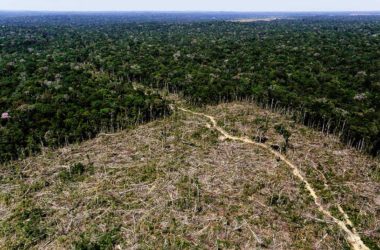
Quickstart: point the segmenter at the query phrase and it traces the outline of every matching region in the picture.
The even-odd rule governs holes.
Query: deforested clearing
[[[278,157],[263,148],[226,138],[204,117],[177,110],[170,116],[127,130],[112,134],[100,134],[94,139],[55,150],[45,149],[41,155],[6,164],[1,169],[1,248],[12,248],[62,249],[67,247],[80,248],[84,246],[121,249],[186,248],[217,248],[322,249],[340,249],[352,247],[346,233],[335,222],[320,211],[304,182],[295,176],[292,169]],[[376,249],[380,242],[379,222],[380,162],[373,158],[341,143],[339,138],[319,132],[293,122],[288,116],[275,113],[245,101],[198,108],[194,111],[214,117],[217,125],[234,137],[242,137],[268,146],[293,163],[318,196],[318,203],[336,219],[343,222],[349,230],[359,235],[365,247]]]

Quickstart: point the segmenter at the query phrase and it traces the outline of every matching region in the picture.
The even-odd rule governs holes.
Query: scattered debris
[[[298,166],[294,164],[284,155],[272,149],[273,145],[270,148],[266,145],[257,143],[247,138],[240,137],[236,137],[231,135],[226,131],[222,128],[218,126],[215,117],[201,113],[194,112],[190,110],[183,108],[178,108],[179,110],[193,114],[193,115],[202,116],[210,120],[216,130],[226,137],[234,141],[239,141],[245,143],[254,145],[261,148],[269,151],[274,157],[278,158],[288,166],[292,169],[292,174],[296,177],[302,182],[318,209],[326,218],[331,220],[344,231],[346,235],[346,239],[350,244],[354,250],[369,250],[369,249],[362,240],[356,229],[354,227],[348,216],[338,203],[339,211],[344,218],[344,221],[338,218],[331,214],[329,210],[324,208],[316,191],[309,182],[303,175]]]

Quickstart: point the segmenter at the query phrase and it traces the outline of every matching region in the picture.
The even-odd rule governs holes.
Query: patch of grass
[[[368,227],[376,221],[376,218],[374,214],[368,213],[364,213],[358,208],[354,207],[354,205],[352,204],[344,204],[346,205],[342,205],[343,210],[347,213],[355,227],[364,228]]]
[[[261,247],[264,248],[268,248],[273,242],[273,238],[271,237],[264,237],[262,238]]]
[[[140,221],[136,229],[137,229],[139,249],[198,249],[197,246],[186,237],[189,233],[189,229],[187,225],[182,223],[174,217],[165,217],[165,218],[154,216]]]
[[[234,244],[231,242],[227,240],[223,240],[219,239],[216,241],[217,249],[229,249],[233,248]]]
[[[74,241],[72,245],[74,249],[79,250],[107,250],[114,249],[114,246],[119,243],[122,239],[120,232],[120,227],[116,227],[112,229],[105,232],[96,232],[84,233],[80,235],[80,239],[76,241]]]
[[[283,136],[284,141],[284,145],[283,146],[282,151],[286,152],[289,145],[289,138],[290,138],[292,134],[291,133],[285,126],[286,125],[280,124],[278,124],[274,127],[277,133]]]
[[[257,125],[261,125],[267,123],[268,121],[269,120],[265,117],[261,116],[258,116],[253,120],[253,124]]]
[[[276,194],[269,198],[268,202],[270,206],[278,206],[276,207],[284,206],[288,205],[290,203],[289,198],[285,196],[281,196]]]
[[[245,183],[243,187],[243,193],[242,193],[244,198],[250,197],[251,196],[265,187],[265,184],[261,182],[257,183],[253,183],[255,184],[248,183]]]
[[[87,166],[81,163],[77,163],[72,165],[71,165],[69,169],[62,170],[59,174],[58,176],[60,180],[61,180],[64,182],[72,182],[81,181],[85,178],[85,174],[86,172],[90,172],[93,170],[93,166],[91,165],[89,165]]]
[[[308,133],[309,132],[306,128],[302,127],[298,129],[298,130],[302,136],[306,136]]]
[[[380,182],[380,164],[376,165],[375,164],[373,165],[369,168],[371,173],[370,176],[374,181],[379,182]]]
[[[21,166],[17,164],[12,164],[10,165],[5,165],[1,166],[2,170],[0,174],[0,183],[6,183],[4,184],[15,182],[27,177],[22,171]]]
[[[363,236],[362,239],[365,245],[371,249],[374,250],[380,250],[380,242],[376,242],[375,240],[368,237],[367,236]]]
[[[299,189],[301,197],[302,197],[305,204],[312,204],[314,203],[314,199],[313,198],[310,194],[305,185],[305,183],[301,182],[299,185]]]
[[[171,241],[169,241],[168,248],[173,249],[194,249],[194,248],[191,243],[187,240],[177,237],[175,237],[175,239]]]
[[[38,180],[29,185],[25,184],[22,184],[21,187],[21,191],[24,195],[28,193],[31,193],[40,191],[44,188],[49,186],[51,184],[48,181],[44,180]]]
[[[101,208],[115,207],[121,203],[117,198],[112,196],[113,195],[101,194],[99,195],[94,197],[86,206],[86,208],[90,209]]]
[[[184,211],[190,209],[194,209],[198,212],[202,211],[201,202],[201,189],[199,181],[197,178],[190,178],[187,176],[182,176],[180,180],[177,182],[176,186],[179,193],[180,198],[179,198],[173,202],[176,208],[177,208],[181,211]]]
[[[13,197],[10,193],[0,193],[0,203],[5,205],[8,206],[10,205]]]
[[[178,154],[175,159],[171,160],[164,166],[165,170],[163,171],[173,172],[177,172],[186,164],[185,157],[187,157],[183,154]]]
[[[136,183],[140,183],[144,182],[150,183],[156,180],[158,177],[160,173],[157,169],[156,165],[152,163],[150,163],[148,164],[143,166],[137,167],[135,167],[128,169],[128,176],[133,179],[133,182]]]
[[[204,132],[206,132],[204,128],[200,129],[196,131],[191,134],[191,137],[197,140],[202,139],[202,134],[203,136]]]
[[[192,144],[193,142],[194,146],[203,146],[207,141],[207,144],[212,145],[214,145],[218,143],[218,137],[219,135],[217,131],[205,127],[201,127],[192,133],[190,139],[190,140]]]
[[[38,243],[40,241],[46,238],[48,230],[44,224],[44,221],[47,215],[46,211],[42,209],[37,207],[29,200],[24,200],[18,205],[9,218],[4,221],[0,222],[0,235],[7,239],[6,248],[11,249],[27,249]]]

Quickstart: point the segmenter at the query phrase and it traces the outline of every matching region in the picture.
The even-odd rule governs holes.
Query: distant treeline
[[[18,20],[15,24],[6,18],[6,25],[0,25],[0,46],[2,53],[0,64],[0,112],[8,110],[13,118],[0,128],[1,154],[15,156],[19,146],[33,149],[32,145],[56,145],[93,136],[103,127],[116,127],[125,116],[130,120],[145,120],[162,115],[166,110],[166,103],[158,96],[145,94],[133,89],[131,83],[135,81],[154,88],[166,88],[173,92],[181,92],[191,103],[199,105],[249,98],[261,102],[298,110],[306,124],[319,124],[331,132],[340,131],[343,139],[377,154],[380,149],[380,17],[373,16],[307,17],[267,22],[235,23],[222,21],[206,22],[130,22],[119,20],[100,22],[97,18],[83,17],[73,17],[69,23],[65,17],[34,17],[32,24]]]

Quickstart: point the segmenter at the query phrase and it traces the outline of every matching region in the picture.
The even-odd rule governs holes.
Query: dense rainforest
[[[279,20],[243,23],[220,20],[204,20],[188,15],[183,19],[173,14],[168,19],[150,18],[146,13],[146,20],[125,14],[79,15],[55,15],[15,16],[4,16],[0,18],[0,113],[10,115],[0,122],[0,159],[4,161],[37,152],[43,146],[56,146],[93,137],[98,133],[127,127],[134,124],[156,118],[168,113],[167,102],[157,94],[143,92],[133,87],[134,82],[154,88],[163,88],[180,93],[190,102],[196,105],[212,104],[246,98],[299,111],[302,122],[324,127],[327,132],[339,132],[345,141],[376,154],[380,151],[380,16],[296,16]]]

